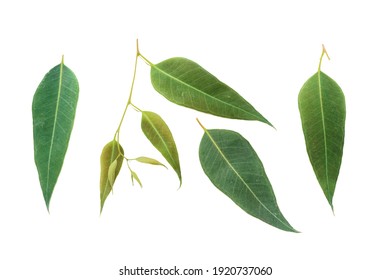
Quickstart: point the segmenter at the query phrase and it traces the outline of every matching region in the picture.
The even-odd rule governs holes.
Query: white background
[[[1,1],[0,6],[0,121],[1,128],[0,265],[0,279],[253,279],[246,277],[138,277],[119,276],[118,271],[122,266],[151,268],[160,267],[201,268],[210,270],[215,266],[272,266],[273,274],[269,279],[388,279],[389,241],[389,116],[389,9],[385,1],[199,1]],[[129,172],[124,166],[116,182],[114,193],[107,198],[103,213],[99,216],[99,160],[102,147],[112,139],[128,97],[135,57],[135,42],[138,37],[141,52],[154,63],[179,55],[194,60],[236,90],[274,124],[275,130],[261,123],[221,119],[174,105],[155,92],[150,84],[148,66],[140,60],[133,101],[140,108],[157,112],[165,119],[174,134],[179,151],[183,175],[183,187],[178,191],[178,181],[173,169],[134,165],[144,185],[143,189],[131,185]],[[215,188],[204,174],[198,160],[198,145],[203,133],[196,121],[197,116],[207,128],[235,129],[249,140],[262,160],[272,184],[282,211],[290,223],[302,233],[296,234],[278,230],[248,215]],[[305,81],[316,71],[324,43],[332,60],[324,60],[322,69],[339,83],[345,94],[347,105],[346,135],[343,161],[334,198],[334,216],[316,180],[306,153],[297,104],[298,92]],[[50,215],[46,210],[33,157],[31,104],[34,92],[46,72],[59,63],[64,53],[66,65],[76,73],[80,84],[80,95],[74,128],[63,168],[52,197]],[[141,133],[139,113],[130,110],[123,125],[122,144],[128,157],[149,156],[164,160]]]

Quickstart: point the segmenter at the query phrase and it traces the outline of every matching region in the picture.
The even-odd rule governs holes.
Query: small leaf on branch
[[[135,161],[146,164],[156,165],[165,166],[163,167],[167,168],[166,166],[157,160],[153,159],[154,158],[144,157],[143,156],[141,157],[136,158],[133,160],[137,160]]]
[[[116,176],[116,170],[117,164],[118,162],[116,158],[110,165],[108,171],[108,179],[111,186],[113,186]]]
[[[132,185],[134,186],[134,179],[137,181],[141,188],[143,187],[143,186],[137,174],[137,173],[132,170],[130,170],[131,174]]]
[[[141,126],[142,130],[145,135],[153,145],[164,157],[176,172],[180,182],[180,186],[182,183],[181,170],[177,148],[172,134],[169,128],[163,119],[157,114],[153,112],[147,111],[142,111],[142,115]]]
[[[113,188],[114,183],[120,171],[122,164],[123,160],[123,156],[124,150],[116,140],[113,140],[105,145],[102,151],[100,159],[101,166],[100,185],[100,195],[101,207],[100,211],[102,212],[103,207],[106,199]]]

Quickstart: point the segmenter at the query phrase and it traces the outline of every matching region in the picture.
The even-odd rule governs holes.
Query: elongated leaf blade
[[[166,168],[166,166],[157,160],[149,157],[140,156],[142,157],[139,157],[135,159],[136,161],[141,163],[154,165],[158,165],[162,166]]]
[[[134,179],[135,179],[142,189],[143,186],[136,172],[135,172],[131,170],[130,173],[131,171],[131,178],[133,186],[134,184]]]
[[[46,74],[35,92],[32,105],[34,149],[34,156],[39,176],[40,184],[48,211],[53,191],[61,171],[68,146],[74,122],[79,92],[79,85],[75,74],[65,65],[62,60],[61,64],[54,67]]]
[[[318,181],[330,205],[333,210],[333,198],[341,164],[343,152],[345,129],[346,109],[345,98],[341,89],[337,83],[323,72],[319,71],[307,80],[300,91],[298,99],[299,108],[306,145],[307,152],[312,166]]]
[[[207,113],[227,118],[249,120],[257,120],[271,125],[271,123],[267,120],[248,102],[234,90],[219,80],[196,63],[190,60],[183,58],[171,58],[155,65],[151,65],[151,81],[154,88],[158,92],[173,103]]]
[[[143,132],[156,149],[160,152],[175,171],[176,172],[180,182],[180,186],[182,184],[182,180],[180,164],[177,148],[172,134],[169,128],[163,119],[157,114],[153,112],[147,111],[142,111],[142,115],[141,126]]]
[[[271,185],[266,174],[262,163],[254,150],[248,141],[235,131],[214,129],[212,130],[206,130],[201,141],[199,149],[199,156],[202,167],[205,173],[216,187],[231,199],[246,212],[251,215],[275,227],[286,231],[297,232],[287,221],[280,211]]]
[[[117,160],[114,160],[110,165],[108,171],[108,179],[111,186],[113,186],[116,178],[116,174]]]
[[[124,151],[122,147],[117,141],[113,140],[105,145],[102,151],[100,159],[101,168],[100,183],[100,189],[101,213],[103,208],[106,199],[113,188],[113,186],[122,166],[123,158]]]

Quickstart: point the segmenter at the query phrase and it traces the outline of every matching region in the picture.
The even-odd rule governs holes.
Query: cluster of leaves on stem
[[[141,127],[144,134],[165,159],[177,174],[181,184],[182,180],[180,163],[178,153],[174,139],[167,125],[157,113],[142,110],[132,103],[133,88],[138,59],[142,58],[150,67],[150,79],[155,90],[171,102],[192,109],[218,116],[228,118],[246,120],[256,120],[272,126],[270,122],[257,111],[253,106],[234,90],[196,63],[186,58],[176,57],[165,60],[157,64],[151,62],[141,54],[137,45],[137,52],[133,80],[129,98],[122,118],[113,140],[104,147],[101,157],[101,211],[108,195],[111,191],[120,169],[122,160],[130,161],[125,156],[119,140],[121,126],[124,117],[129,106],[142,113]],[[238,206],[251,215],[262,220],[267,223],[286,231],[296,231],[283,216],[277,204],[275,196],[262,164],[255,151],[244,137],[233,131],[216,129],[208,130],[198,121],[204,130],[204,135],[199,147],[199,158],[204,171],[214,185],[234,201]],[[135,172],[130,169],[131,175],[140,183],[139,179]]]

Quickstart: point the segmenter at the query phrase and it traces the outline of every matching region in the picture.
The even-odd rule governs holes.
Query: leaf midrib
[[[45,193],[48,193],[49,185],[50,173],[51,161],[52,153],[54,142],[54,137],[56,130],[58,114],[59,109],[59,105],[61,97],[62,82],[63,74],[63,62],[61,62],[60,66],[59,83],[57,95],[57,100],[56,104],[55,115],[52,133],[49,151],[48,162],[47,172],[46,191]]]
[[[325,123],[325,117],[323,105],[322,85],[321,84],[321,71],[318,71],[318,81],[319,91],[320,103],[320,107],[322,123],[324,138],[324,144],[325,164],[325,168],[326,182],[327,196],[331,195],[330,194],[328,167],[327,140],[327,135]]]
[[[250,115],[254,117],[258,120],[259,120],[259,116],[252,114],[252,113],[242,109],[242,108],[234,106],[233,105],[215,97],[211,95],[210,95],[203,91],[177,78],[166,72],[160,68],[155,65],[152,65],[152,67],[153,67],[161,72],[167,76],[171,78],[179,83],[188,87],[200,93],[205,96],[218,101],[230,107],[237,109]],[[218,79],[214,77],[216,79],[219,81]]]
[[[205,130],[206,133],[210,139],[217,150],[228,165],[242,182],[245,186],[255,198],[261,205],[267,211],[280,222],[288,228],[291,229],[293,228],[291,226],[287,224],[278,217],[262,203],[259,199],[251,189],[245,181],[231,164],[224,154],[215,141],[212,137],[208,130]]]

